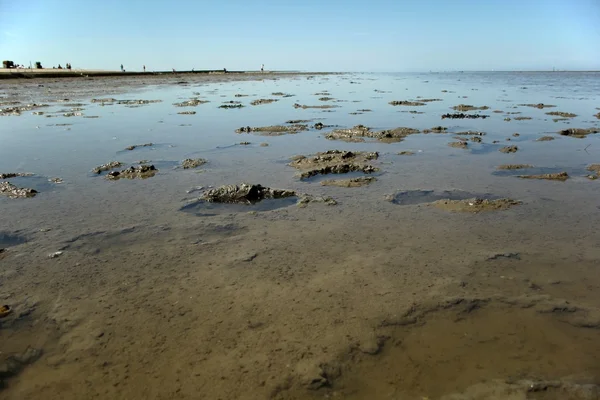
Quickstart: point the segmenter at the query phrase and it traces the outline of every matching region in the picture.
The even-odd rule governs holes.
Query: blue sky
[[[149,70],[180,69],[212,69],[245,70],[258,69],[263,62],[268,70],[355,71],[418,71],[567,69],[600,69],[600,0],[332,0],[87,0],[0,0],[0,58],[24,64],[37,61],[49,66],[71,62],[74,68],[118,69],[122,63],[128,71],[139,70],[145,64]]]

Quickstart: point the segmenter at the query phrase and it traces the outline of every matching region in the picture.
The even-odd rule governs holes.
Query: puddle
[[[28,240],[24,237],[19,235],[4,231],[0,231],[0,246],[3,247],[14,246],[28,242],[26,241]]]
[[[204,200],[198,200],[184,206],[178,210],[198,216],[213,216],[222,214],[252,212],[260,212],[271,211],[276,209],[288,207],[297,203],[297,197],[287,197],[289,198],[273,199],[266,199],[253,204],[225,203],[220,203],[208,202]]]
[[[454,200],[464,200],[474,198],[479,198],[496,199],[499,197],[488,194],[475,193],[459,190],[446,190],[442,191],[432,190],[411,190],[409,191],[402,191],[395,194],[392,198],[391,202],[400,205],[411,205],[425,203],[430,203],[439,200],[447,199]]]

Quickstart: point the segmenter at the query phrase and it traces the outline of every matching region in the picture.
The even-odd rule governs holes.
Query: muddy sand
[[[589,118],[589,96],[596,108],[599,87],[588,73],[440,74],[409,75],[301,75],[128,77],[3,81],[0,103],[21,102],[0,108],[50,104],[0,116],[1,219],[0,232],[0,397],[4,399],[346,399],[579,400],[600,398],[600,297],[597,181],[585,177],[599,174],[596,126]],[[502,95],[527,104],[554,103],[577,114],[565,135],[537,109],[528,110],[537,118],[519,122],[519,137],[500,114],[455,113],[438,128],[440,118],[465,94],[493,109],[508,109]],[[315,92],[349,100],[335,114],[292,106],[317,103]],[[541,175],[565,170],[572,177],[563,183],[506,178],[504,173]],[[395,97],[427,103],[424,114],[399,113],[387,103]],[[250,95],[240,110],[217,109],[238,94]],[[508,136],[520,147],[517,153],[500,155],[499,151]],[[374,113],[349,117],[358,100]],[[249,100],[276,97],[279,103],[251,107]],[[457,93],[441,101],[424,101],[448,88]],[[36,190],[36,197],[3,195],[22,188]],[[468,152],[447,147],[449,140],[467,144]],[[391,93],[388,98],[369,99],[380,87]],[[57,112],[79,102],[85,111]],[[102,116],[98,119],[62,115],[67,112]],[[257,134],[267,147],[245,141]],[[560,140],[535,144],[542,135]],[[498,165],[510,162],[511,171],[497,171]],[[196,116],[176,115],[189,106]],[[111,172],[136,179],[110,179]],[[65,180],[60,186],[47,180],[59,176]],[[557,90],[572,98],[556,100]],[[46,115],[58,123],[46,127]],[[126,150],[129,145],[154,144]]]

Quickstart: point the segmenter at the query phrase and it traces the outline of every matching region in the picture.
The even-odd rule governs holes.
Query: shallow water
[[[0,198],[1,215],[0,296],[16,310],[0,325],[2,360],[31,347],[44,349],[43,355],[6,381],[5,398],[199,398],[320,398],[326,395],[342,398],[437,398],[467,391],[476,383],[501,381],[574,379],[579,383],[600,383],[597,346],[590,344],[600,324],[591,318],[600,309],[597,218],[600,180],[588,180],[587,164],[600,163],[600,136],[592,134],[582,140],[558,135],[560,129],[599,127],[600,73],[541,73],[368,74],[297,76],[241,82],[212,82],[191,78],[188,85],[149,86],[146,91],[98,97],[162,101],[139,106],[91,104],[90,98],[70,99],[69,103],[84,103],[81,117],[54,113],[72,108],[61,102],[17,116],[0,116],[0,173],[30,172],[36,175],[6,180],[40,191],[33,199]],[[322,180],[362,176],[356,173],[320,176],[303,181],[287,163],[295,155],[331,150],[379,151],[377,181],[360,188],[320,186]],[[367,138],[363,144],[324,139],[334,127],[275,136],[234,132],[239,127],[283,125],[290,120],[307,120],[344,128],[362,124],[376,130],[406,127],[422,129],[443,125],[449,132],[411,135],[398,143],[383,143]],[[234,206],[198,202],[201,191],[193,190],[243,182],[294,190],[302,194],[333,197],[339,204],[311,203],[301,209],[289,199]],[[490,305],[459,316],[443,307],[424,314],[420,322],[390,329],[381,322],[405,310],[458,297],[485,299]],[[509,210],[476,214],[447,213],[424,204],[442,198],[485,197],[508,197],[524,203]],[[150,179],[110,181],[90,170],[115,159],[131,166],[143,160],[159,169]],[[511,311],[516,299],[542,297],[548,302],[566,300],[578,310],[566,314],[589,318],[588,327],[565,318],[562,312]],[[440,119],[460,103],[489,107],[486,119]],[[482,143],[469,142],[467,150],[449,147],[456,132],[482,131]],[[566,182],[522,180],[513,175],[561,172],[571,175]],[[390,100],[442,99],[414,107],[388,105]],[[180,169],[182,159],[202,157],[209,162],[196,169]],[[500,164],[532,164],[531,170],[496,171]],[[196,97],[210,102],[193,107],[176,107],[172,104]],[[498,317],[523,329],[496,329],[489,324]],[[520,260],[488,261],[490,255],[517,252]],[[572,112],[579,116],[554,123],[550,111]],[[220,104],[232,100],[244,103],[242,109],[219,109]],[[338,105],[332,109],[294,109],[294,105]],[[483,341],[472,347],[460,337],[462,331]],[[551,349],[579,346],[577,352],[551,355]],[[272,104],[250,106],[258,98],[280,99]],[[517,153],[505,154],[497,151],[506,145],[518,145]],[[544,110],[520,105],[528,103],[557,105]],[[457,380],[458,364],[474,364]],[[538,327],[553,333],[541,345]],[[125,151],[128,146],[146,143],[154,145]],[[536,142],[543,135],[554,136],[554,141]],[[325,91],[335,100],[318,101]],[[47,181],[55,176],[64,179],[60,185]],[[359,350],[379,342],[374,352]],[[273,96],[274,91],[294,94],[288,97]],[[543,360],[545,367],[535,368],[535,360]],[[507,358],[506,345],[515,350]]]

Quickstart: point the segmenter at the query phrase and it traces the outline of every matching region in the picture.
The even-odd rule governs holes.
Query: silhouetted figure
[[[59,63],[58,68],[59,69],[63,69],[61,65]]]
[[[121,71],[124,72],[124,68],[122,63],[120,66]]]
[[[147,66],[143,65],[143,72],[146,72],[146,67]]]
[[[262,64],[261,67],[261,72],[264,72],[264,64]]]
[[[225,67],[223,70],[224,73],[227,73],[227,71]]]

